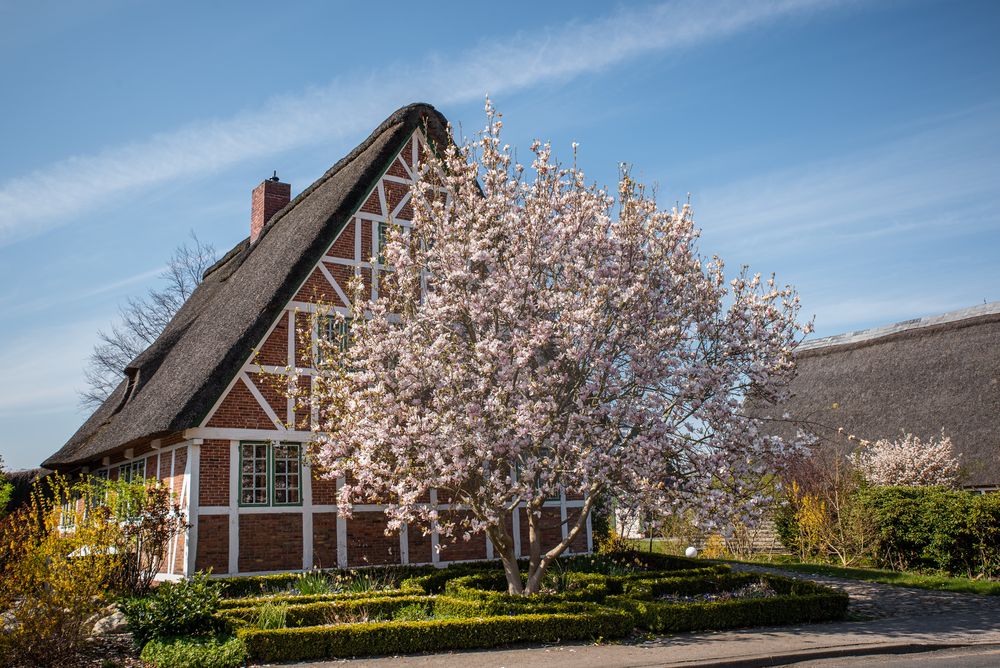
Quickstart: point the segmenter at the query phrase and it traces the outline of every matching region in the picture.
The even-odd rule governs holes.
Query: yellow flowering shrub
[[[29,504],[0,521],[0,611],[5,629],[0,634],[0,666],[33,665],[54,665],[62,662],[72,655],[88,635],[90,618],[105,606],[106,587],[118,564],[118,555],[108,548],[119,528],[106,507],[85,508],[74,496],[71,486],[61,476],[49,476],[46,491],[36,484]]]

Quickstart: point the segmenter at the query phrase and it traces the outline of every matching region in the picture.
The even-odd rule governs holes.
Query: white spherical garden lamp
[[[689,558],[693,558],[697,556],[698,550],[692,546],[688,546],[685,551],[685,556]]]

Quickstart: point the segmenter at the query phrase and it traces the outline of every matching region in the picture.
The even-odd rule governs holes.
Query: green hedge
[[[934,487],[877,487],[862,490],[862,501],[870,510],[877,526],[878,538],[874,556],[877,565],[900,570],[929,570],[969,576],[994,576],[1000,574],[1000,493],[985,494]]]
[[[147,643],[141,653],[141,660],[158,668],[236,668],[244,664],[248,658],[247,649],[243,640],[237,637],[227,638],[177,638],[162,640],[153,640]]]
[[[645,595],[659,596],[665,594],[689,595],[699,593],[724,591],[760,580],[766,581],[779,595],[770,598],[699,602],[664,602],[627,596],[609,597],[607,603],[629,611],[634,615],[637,626],[656,633],[710,630],[836,620],[846,617],[848,595],[813,583],[774,576],[763,576],[752,574],[734,574],[720,577],[717,583],[703,583],[714,588],[697,590],[684,582],[661,580],[652,582],[651,591],[640,592]]]
[[[554,642],[595,638],[616,638],[628,635],[633,627],[633,617],[623,610],[604,609],[594,612],[586,612],[484,617],[476,619],[450,619],[410,622],[376,622],[327,627],[314,627],[270,630],[242,629],[237,632],[246,644],[251,657],[258,661],[296,661],[316,659],[494,647],[521,642]]]

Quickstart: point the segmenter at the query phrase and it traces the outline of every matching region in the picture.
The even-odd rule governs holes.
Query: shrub
[[[431,601],[426,601],[422,603],[413,603],[400,608],[393,613],[392,619],[395,621],[420,621],[428,619],[433,616]]]
[[[862,498],[877,527],[876,563],[881,566],[902,570],[930,570],[959,575],[992,575],[998,573],[1000,560],[1000,494],[979,494],[936,487],[882,487],[863,490]]]
[[[141,479],[132,481],[113,481],[90,478],[74,486],[76,492],[87,506],[105,505],[116,521],[117,530],[113,537],[114,552],[119,555],[118,566],[110,583],[111,589],[121,595],[142,595],[149,590],[172,541],[186,529],[180,507],[169,488],[160,480]]]
[[[0,521],[0,611],[4,616],[3,631],[0,635],[0,666],[15,665],[43,666],[62,663],[76,652],[90,631],[88,620],[107,604],[103,597],[118,565],[118,555],[109,549],[117,529],[106,508],[95,508],[70,531],[65,526],[69,517],[79,519],[76,513],[64,514],[63,503],[69,508],[74,499],[70,485],[62,476],[54,475],[33,487],[29,503]]]
[[[230,637],[224,638],[208,637],[206,638],[189,638],[155,639],[146,644],[141,653],[141,660],[159,668],[235,668],[244,664],[248,657],[246,645],[240,637]]]
[[[162,583],[149,597],[127,599],[122,602],[122,608],[136,644],[141,647],[153,639],[164,639],[176,636],[188,636],[211,635],[217,630],[218,624],[215,616],[220,597],[220,587],[218,583],[211,581],[206,573],[198,573],[192,579]]]

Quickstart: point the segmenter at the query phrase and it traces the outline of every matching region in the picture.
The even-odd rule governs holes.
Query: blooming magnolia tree
[[[872,442],[865,441],[854,456],[857,469],[868,483],[877,486],[929,486],[938,485],[952,487],[957,483],[960,472],[960,455],[955,452],[951,441],[942,431],[941,438],[923,441],[913,434],[906,433],[896,440],[883,439]]]
[[[757,420],[741,412],[742,400],[751,392],[775,398],[793,370],[792,349],[805,328],[797,323],[798,299],[793,290],[744,271],[727,282],[721,260],[700,258],[690,209],[659,211],[653,196],[624,172],[615,198],[586,182],[582,170],[554,163],[549,145],[533,144],[530,170],[515,164],[509,147],[501,143],[501,116],[487,103],[488,125],[476,140],[430,155],[413,190],[413,225],[390,233],[384,257],[391,270],[374,272],[380,298],[372,303],[360,274],[351,285],[350,346],[327,345],[305,398],[313,412],[317,459],[329,476],[347,475],[337,503],[349,515],[352,504],[377,498],[388,505],[390,530],[408,522],[465,537],[484,531],[503,563],[511,593],[537,593],[547,568],[585,528],[594,500],[606,492],[662,511],[693,510],[709,521],[753,512],[763,499],[738,493],[739,481],[766,476],[779,466],[787,444],[758,430]],[[542,504],[561,495],[582,500],[582,510],[569,516],[564,539],[542,548]],[[527,515],[529,566],[523,581],[509,519],[515,507]]]

